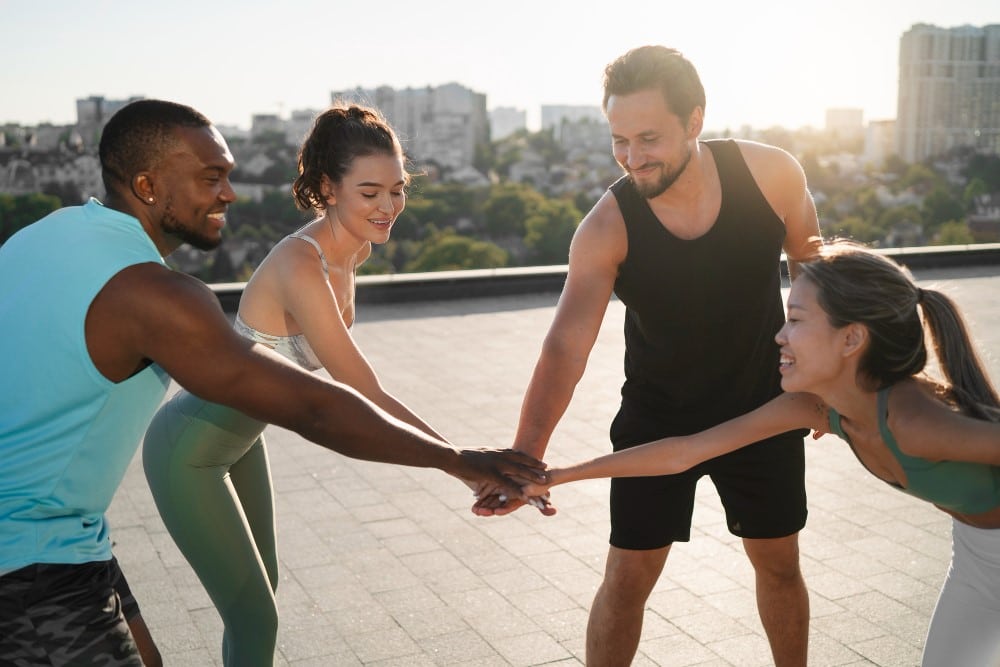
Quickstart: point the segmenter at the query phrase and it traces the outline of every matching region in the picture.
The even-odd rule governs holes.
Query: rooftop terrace
[[[277,666],[581,665],[588,611],[603,570],[608,538],[607,479],[556,487],[557,517],[545,518],[529,507],[503,519],[472,516],[467,487],[437,471],[359,462],[328,452],[279,427],[267,429],[276,495],[281,579],[277,595],[281,618]],[[802,562],[811,598],[810,665],[903,667],[917,664],[927,623],[950,558],[950,522],[944,514],[868,476],[842,441],[827,435],[807,446],[808,525],[801,534]],[[462,292],[406,302],[368,298],[352,331],[388,388],[460,446],[508,447],[516,425],[521,397],[553,313],[558,285],[532,292],[461,298]],[[700,484],[691,542],[676,545],[648,605],[636,665],[762,666],[770,664],[770,653],[755,609],[752,572],[738,539],[729,534],[713,487]],[[164,529],[149,494],[137,456],[110,510],[117,553],[168,666],[220,664],[221,622],[206,593]],[[622,376],[622,304],[612,300],[586,375],[549,448],[549,463],[569,462],[609,452],[607,429],[616,408]],[[939,286],[963,306],[995,379],[1000,379],[1000,264],[914,269],[921,284]]]

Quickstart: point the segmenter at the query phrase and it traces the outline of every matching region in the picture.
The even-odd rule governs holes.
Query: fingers
[[[556,514],[557,510],[552,506],[548,492],[530,496],[525,499],[517,498],[509,498],[505,494],[499,493],[477,498],[472,508],[472,512],[480,516],[501,516],[512,513],[525,504],[531,505],[544,515],[549,516]]]

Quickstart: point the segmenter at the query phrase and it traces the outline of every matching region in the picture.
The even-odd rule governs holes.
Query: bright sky
[[[706,128],[823,126],[827,108],[862,108],[865,122],[896,117],[899,39],[915,22],[945,27],[1000,23],[1000,2],[993,0],[780,0],[769,1],[707,0],[680,3],[667,0],[613,0],[601,6],[584,0],[371,0],[171,0],[167,2],[107,0],[0,0],[0,122],[69,124],[76,120],[75,99],[96,95],[118,100],[134,95],[169,99],[192,105],[218,124],[249,127],[252,114],[324,108],[332,90],[387,85],[398,89],[456,82],[487,95],[487,107],[509,106],[527,110],[530,125],[536,125],[541,104],[600,104],[603,67],[631,47],[655,42],[680,49],[698,68],[707,92]]]

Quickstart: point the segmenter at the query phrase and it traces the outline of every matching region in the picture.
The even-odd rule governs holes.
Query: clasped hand
[[[515,476],[508,476],[511,482],[519,486],[522,494],[518,497],[511,497],[496,485],[484,484],[473,487],[475,501],[471,509],[474,514],[481,516],[502,516],[514,512],[524,504],[528,504],[538,509],[541,514],[548,516],[554,515],[557,511],[550,501],[549,490],[551,479],[547,479],[543,482]]]

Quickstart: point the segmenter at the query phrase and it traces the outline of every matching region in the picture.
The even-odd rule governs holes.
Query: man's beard
[[[690,161],[692,152],[685,144],[686,152],[679,166],[675,169],[671,171],[664,170],[658,180],[651,184],[644,184],[637,181],[630,172],[629,178],[638,193],[646,199],[652,199],[664,193],[676,181],[687,166]]]
[[[210,238],[180,223],[174,215],[168,201],[161,225],[163,231],[200,250],[205,251],[213,250],[219,246],[221,242],[221,236],[218,238]]]

